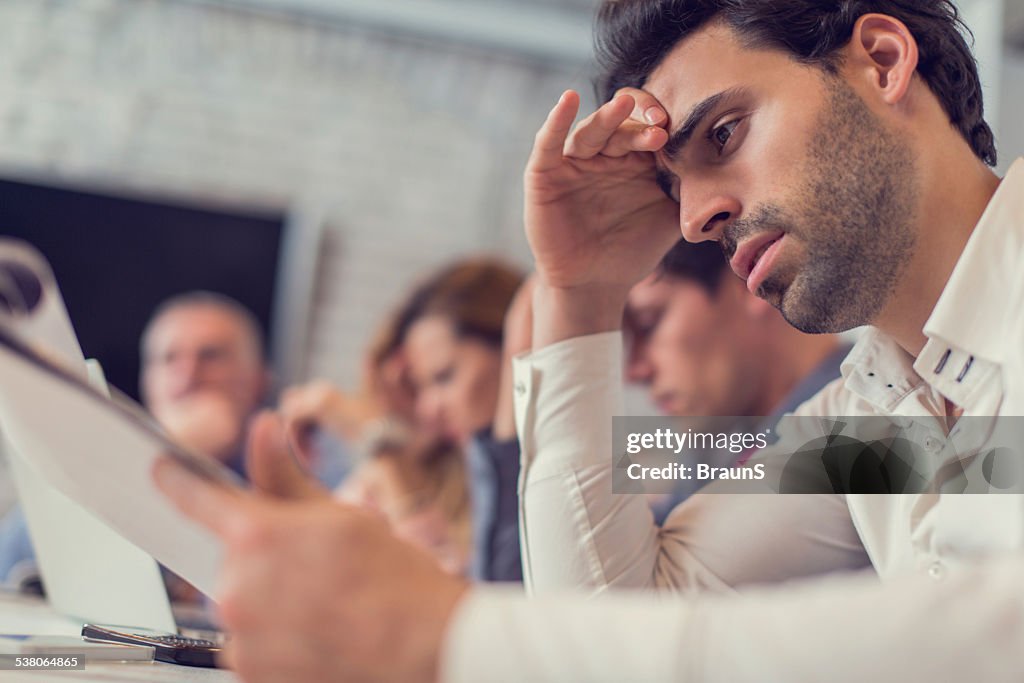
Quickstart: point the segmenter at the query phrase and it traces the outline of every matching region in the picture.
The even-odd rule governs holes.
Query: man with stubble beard
[[[1019,680],[1024,676],[1024,567],[1021,496],[901,495],[695,495],[673,511],[660,531],[642,498],[611,493],[610,418],[620,412],[623,310],[629,289],[649,273],[676,239],[719,240],[738,275],[802,331],[827,333],[870,324],[843,366],[843,375],[797,411],[809,415],[924,416],[946,434],[961,417],[1019,415],[1024,408],[1024,325],[1011,317],[1024,304],[1024,169],[1019,161],[1002,181],[989,169],[996,161],[991,131],[984,122],[977,68],[948,0],[622,0],[603,4],[598,23],[607,104],[573,128],[580,99],[564,93],[538,134],[525,177],[526,229],[537,264],[532,352],[517,363],[516,399],[523,465],[521,491],[524,574],[534,600],[442,576],[370,518],[337,504],[285,501],[221,491],[168,464],[157,469],[158,483],[179,507],[225,540],[224,617],[234,634],[229,655],[244,680],[546,681]],[[871,565],[879,577],[836,577],[768,585]]]

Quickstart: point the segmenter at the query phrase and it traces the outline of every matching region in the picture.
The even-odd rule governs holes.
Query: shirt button
[[[526,385],[522,382],[517,382],[514,387],[515,391],[518,395],[522,395],[526,393]]]
[[[934,561],[929,565],[927,572],[928,574],[933,580],[940,581],[945,577],[945,569],[943,565],[940,561]]]
[[[927,436],[924,442],[924,448],[931,453],[935,453],[941,449],[941,445],[938,439],[931,436]]]

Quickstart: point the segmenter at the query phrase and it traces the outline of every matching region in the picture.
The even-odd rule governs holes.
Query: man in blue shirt
[[[628,298],[625,325],[629,351],[627,369],[628,380],[647,387],[652,402],[664,415],[686,417],[724,416],[765,418],[762,427],[769,427],[840,375],[840,365],[850,349],[834,335],[807,335],[790,326],[773,306],[747,291],[743,281],[733,275],[717,244],[709,242],[693,244],[681,239],[664,257],[655,272],[633,287]],[[681,480],[672,495],[653,500],[652,506],[659,524],[670,510],[701,487],[700,480]],[[722,468],[736,464],[737,457],[727,451],[705,455],[715,460],[709,464]]]
[[[793,329],[771,305],[746,291],[742,280],[733,275],[717,244],[679,241],[665,256],[654,273],[632,288],[628,302],[625,327],[630,351],[627,368],[628,380],[648,388],[651,401],[664,415],[689,417],[720,416],[764,417],[768,427],[840,375],[840,364],[850,349],[834,335],[808,335]],[[494,429],[476,435],[467,452],[473,502],[474,552],[471,575],[479,581],[522,581],[519,541],[517,484],[519,473],[519,442],[514,436],[501,438],[501,433],[514,433],[512,426],[502,430],[500,413]],[[529,289],[512,306],[506,326],[506,356],[528,349],[529,330],[523,328],[530,315]],[[652,498],[652,507],[659,524],[673,507],[698,489],[701,481],[683,480],[671,495]],[[736,457],[725,451],[712,466],[735,465]]]

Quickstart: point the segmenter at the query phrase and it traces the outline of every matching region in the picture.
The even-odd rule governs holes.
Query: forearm
[[[1024,595],[1019,582],[1024,563],[1017,558],[967,570],[938,585],[923,576],[909,576],[885,585],[867,577],[841,577],[761,590],[740,597],[708,596],[696,599],[670,598],[618,593],[591,600],[580,596],[555,596],[527,601],[505,592],[477,589],[463,601],[449,626],[442,663],[442,680],[448,683],[525,680],[542,682],[695,681],[803,681],[858,682],[868,680],[933,681],[962,680],[1017,681],[1024,677],[1024,663],[1019,654],[1024,644]]]
[[[621,337],[611,334],[581,338],[548,347],[516,361],[516,410],[520,439],[522,470],[520,477],[520,528],[525,584],[533,593],[545,593],[559,589],[585,589],[598,592],[610,587],[646,587],[652,584],[659,547],[658,532],[646,500],[641,496],[612,494],[611,439],[612,416],[621,414]]]

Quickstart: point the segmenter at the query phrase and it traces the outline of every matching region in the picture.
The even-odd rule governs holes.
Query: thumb
[[[329,496],[328,492],[306,471],[293,454],[283,422],[276,413],[265,411],[257,415],[249,429],[246,457],[246,469],[251,482],[256,488],[272,496],[289,499],[302,499],[325,498]]]

